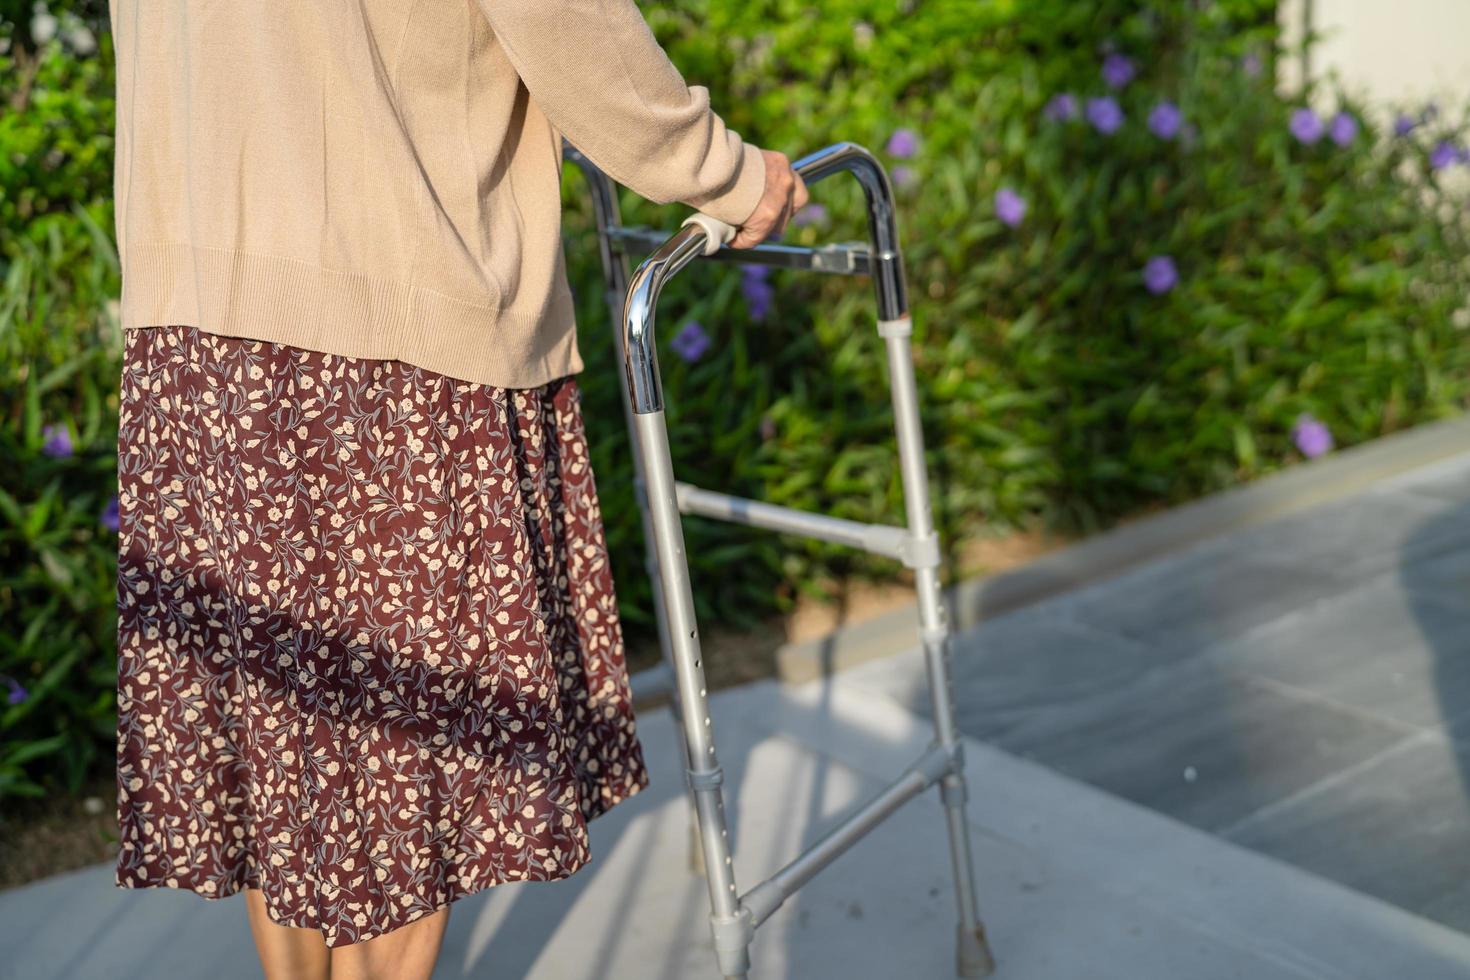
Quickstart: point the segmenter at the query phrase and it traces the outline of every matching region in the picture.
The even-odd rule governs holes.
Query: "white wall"
[[[1312,19],[1322,39],[1312,52],[1311,71],[1316,78],[1323,78],[1327,72],[1336,71],[1348,90],[1378,102],[1418,104],[1434,98],[1445,98],[1450,104],[1470,102],[1470,0],[1309,0]],[[1308,0],[1280,0],[1279,13],[1288,50],[1301,38],[1301,27]],[[1279,81],[1284,91],[1298,91],[1301,80],[1301,66],[1293,61],[1282,65]]]

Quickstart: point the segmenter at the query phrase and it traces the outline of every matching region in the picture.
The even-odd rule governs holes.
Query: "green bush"
[[[906,177],[899,190],[936,519],[949,543],[978,529],[1040,522],[1088,532],[1138,510],[1188,499],[1300,460],[1291,430],[1304,413],[1323,422],[1342,446],[1464,409],[1469,351],[1464,334],[1465,227],[1435,217],[1464,203],[1444,200],[1426,156],[1464,123],[1444,117],[1403,139],[1386,138],[1356,104],[1342,103],[1360,130],[1345,147],[1326,136],[1308,146],[1291,136],[1292,104],[1273,92],[1274,4],[1253,0],[1224,3],[894,3],[866,0],[827,4],[683,2],[648,9],[657,33],[688,78],[713,85],[720,110],[742,135],[795,156],[839,139],[860,141]],[[883,362],[866,285],[777,271],[777,316],[756,324],[742,311],[733,270],[695,269],[665,294],[663,338],[693,317],[714,334],[708,353],[688,367],[670,356],[664,370],[679,476],[694,483],[855,519],[894,522],[902,515]],[[823,571],[886,574],[892,563],[697,519],[687,522],[690,553],[701,568],[700,613],[724,619],[769,609],[777,588],[810,588]],[[598,426],[596,467],[613,516],[631,513],[628,451],[619,431],[616,382],[593,265],[577,265],[591,369],[584,381]],[[787,236],[803,243],[864,237],[860,194],[837,177],[813,191],[832,219]],[[1050,120],[1046,106],[1058,94],[1116,98],[1126,121],[1108,136],[1085,120]],[[621,584],[641,589],[637,524],[614,517]],[[1148,291],[1142,271],[1153,256],[1171,256],[1180,282],[1161,296]],[[1178,107],[1188,128],[1171,140],[1154,135],[1146,119],[1166,99]],[[1134,62],[1137,76],[1114,92],[1100,75],[1108,47]],[[1027,204],[1017,228],[996,219],[995,195],[1005,187]],[[678,212],[627,200],[630,219],[672,227]],[[900,127],[917,134],[918,152],[901,159],[885,150]],[[775,420],[775,437],[759,438],[760,418]],[[581,188],[569,182],[567,201],[576,208]],[[572,247],[595,254],[585,235]],[[715,574],[738,562],[741,576]]]
[[[93,9],[57,16],[56,35],[37,44],[30,23],[15,24],[9,4],[0,10],[0,260],[0,490],[0,798],[43,794],[46,784],[73,790],[112,763],[115,728],[116,537],[107,523],[116,488],[117,384],[121,339],[113,311],[119,286],[111,204],[113,84],[109,42]]]
[[[711,87],[716,106],[741,135],[794,156],[841,139],[872,147],[895,177],[915,325],[914,341],[936,521],[947,545],[980,530],[1044,523],[1077,532],[1252,478],[1303,458],[1291,430],[1307,414],[1344,446],[1464,409],[1467,395],[1464,202],[1446,194],[1434,163],[1462,169],[1464,120],[1448,108],[1399,137],[1344,101],[1358,128],[1304,143],[1292,132],[1297,103],[1280,100],[1269,82],[1275,42],[1273,4],[1257,0],[1205,4],[986,0],[830,0],[826,3],[677,1],[645,8],[657,34],[690,81]],[[0,710],[0,798],[70,786],[112,763],[115,542],[102,517],[115,491],[118,270],[110,237],[112,70],[105,18],[95,3],[76,5],[35,33],[29,0],[0,1],[0,412],[0,453],[0,693],[24,690]],[[659,332],[670,431],[680,480],[849,519],[898,523],[903,515],[883,354],[868,283],[775,270],[761,282],[726,264],[696,263],[665,292]],[[587,368],[579,379],[623,615],[634,642],[651,636],[650,604],[613,348],[583,184],[567,178],[567,247]],[[701,621],[740,623],[780,609],[832,576],[892,574],[894,563],[799,539],[693,518],[684,523]],[[864,237],[861,194],[839,176],[812,189],[828,214],[788,231],[787,240],[806,244]],[[626,220],[671,229],[685,210],[622,196]],[[1107,135],[1084,115],[1089,98],[1114,96],[1124,121]],[[1131,60],[1137,74],[1115,90],[1100,74],[1108,51]],[[1161,101],[1178,107],[1180,131],[1164,139],[1147,122]],[[67,40],[78,23],[96,30],[95,54]],[[1059,120],[1052,99],[1074,95],[1084,116]],[[45,452],[59,425],[69,434],[70,456]]]

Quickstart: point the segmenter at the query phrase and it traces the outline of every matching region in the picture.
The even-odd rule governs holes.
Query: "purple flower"
[[[899,187],[906,187],[914,183],[916,179],[915,173],[911,167],[900,164],[892,168],[891,175],[894,183]]]
[[[891,156],[903,159],[910,158],[917,153],[919,145],[918,135],[912,130],[907,128],[900,128],[892,134],[887,144],[887,151]]]
[[[827,219],[828,215],[827,209],[821,203],[810,203],[793,214],[790,224],[799,227],[824,223]]]
[[[1024,217],[1027,207],[1025,200],[1011,188],[1003,187],[997,191],[994,197],[994,205],[996,214],[1001,222],[1012,228],[1018,226]]]
[[[1155,295],[1160,295],[1174,288],[1178,281],[1177,269],[1173,259],[1169,255],[1151,257],[1146,264],[1143,271],[1143,277],[1146,288]]]
[[[1352,143],[1358,135],[1359,126],[1355,117],[1346,112],[1340,112],[1333,117],[1330,127],[1330,138],[1339,146],[1344,147]]]
[[[770,270],[767,266],[747,265],[742,270],[742,291],[751,319],[758,322],[764,320],[770,312],[774,296],[774,289],[767,280]]]
[[[776,424],[774,419],[768,415],[764,415],[761,420],[759,426],[759,430],[762,440],[768,441],[776,436]]]
[[[1449,166],[1457,161],[1459,154],[1455,146],[1448,141],[1440,141],[1429,155],[1429,162],[1432,169],[1439,170]]]
[[[27,689],[13,678],[6,676],[3,677],[9,688],[7,699],[8,704],[13,706],[24,702],[29,696]]]
[[[677,354],[687,362],[692,362],[699,359],[707,349],[710,343],[710,339],[699,322],[694,320],[689,320],[671,340],[671,345]]]
[[[1044,114],[1047,119],[1057,122],[1068,121],[1077,118],[1079,111],[1077,97],[1071,93],[1059,93],[1049,100],[1044,110]]]
[[[1241,71],[1249,78],[1258,78],[1262,74],[1264,66],[1263,59],[1258,51],[1253,50],[1245,53],[1240,60]]]
[[[1417,127],[1418,123],[1412,117],[1405,113],[1399,113],[1395,119],[1394,130],[1397,137],[1406,137]]]
[[[73,446],[68,428],[63,424],[57,423],[45,427],[43,431],[44,442],[41,450],[49,456],[60,458],[71,456],[73,452]]]
[[[1293,136],[1300,142],[1307,145],[1315,144],[1324,134],[1325,126],[1320,116],[1310,108],[1303,107],[1296,110],[1291,117],[1289,128]]]
[[[114,494],[105,507],[100,518],[101,525],[115,532],[119,529],[119,500],[118,495]]]
[[[1308,458],[1317,458],[1333,448],[1333,438],[1327,426],[1309,413],[1303,413],[1298,418],[1292,430],[1292,438],[1297,448]]]
[[[1151,111],[1148,118],[1148,126],[1155,135],[1162,139],[1168,140],[1172,139],[1179,133],[1183,119],[1181,111],[1174,103],[1167,101],[1157,104]]]
[[[1104,60],[1101,73],[1104,80],[1108,86],[1114,89],[1120,89],[1130,82],[1137,71],[1134,62],[1126,56],[1116,53],[1109,53]]]
[[[1086,108],[1086,118],[1097,131],[1106,135],[1115,132],[1122,124],[1124,120],[1124,115],[1117,101],[1111,97],[1089,98]]]

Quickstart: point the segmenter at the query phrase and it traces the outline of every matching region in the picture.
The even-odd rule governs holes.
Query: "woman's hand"
[[[740,226],[728,247],[739,249],[751,248],[772,236],[782,234],[791,215],[808,203],[809,197],[804,181],[792,168],[786,155],[778,151],[761,149],[765,164],[765,189],[762,197],[749,218]]]

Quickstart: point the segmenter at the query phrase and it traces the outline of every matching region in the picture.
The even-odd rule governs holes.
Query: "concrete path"
[[[962,635],[956,650],[960,726],[970,735],[1217,834],[1470,933],[1470,451],[1398,476],[1338,500],[1221,537],[998,619]],[[915,711],[927,711],[921,660],[912,652],[852,669],[845,681],[888,694]]]
[[[1470,937],[1443,923],[1466,927],[1470,852],[1465,780],[1470,721],[1470,458],[1459,458],[1273,523],[1222,537],[964,632],[954,650],[981,903],[1003,980],[1300,980],[1470,977]],[[638,719],[654,783],[593,824],[593,862],[565,881],[500,886],[456,904],[438,977],[678,980],[714,976],[703,880],[687,873],[687,816],[672,720],[660,709]],[[726,781],[738,880],[743,891],[823,834],[846,809],[872,795],[927,745],[922,663],[909,652],[803,685],[755,684],[717,694],[711,710]],[[777,911],[756,937],[752,978],[856,979],[952,977],[953,902],[941,811],[934,792],[911,802]],[[188,893],[117,891],[106,865],[0,894],[0,978],[258,978],[240,897],[210,902]]]
[[[983,913],[998,961],[997,980],[1315,980],[1395,977],[1437,980],[1470,976],[1470,938],[973,740],[966,740],[972,823]],[[686,872],[687,820],[672,721],[662,709],[639,719],[653,785],[592,824],[594,860],[566,881],[500,886],[456,904],[438,977],[667,980],[714,976],[703,881]],[[722,693],[713,702],[715,729],[727,777],[739,881],[743,891],[818,837],[844,809],[864,800],[924,749],[931,729],[891,699],[838,681],[786,688],[769,681]],[[912,801],[778,910],[756,937],[752,977],[851,980],[952,977],[954,917],[941,810],[933,793]],[[259,977],[239,896],[212,902],[187,893],[117,891],[106,865],[0,894],[0,978],[205,978],[223,980]]]

